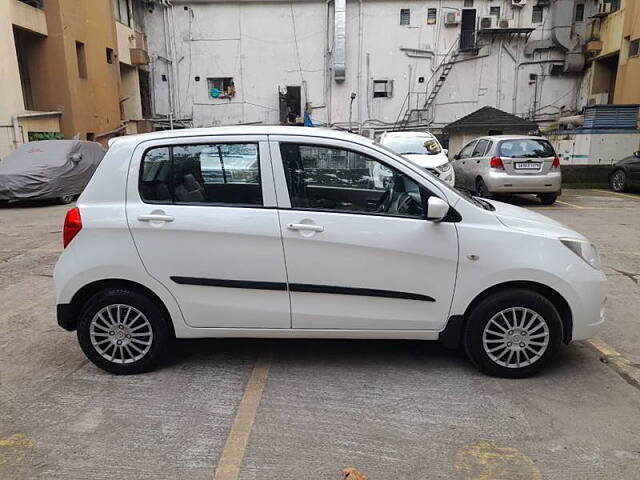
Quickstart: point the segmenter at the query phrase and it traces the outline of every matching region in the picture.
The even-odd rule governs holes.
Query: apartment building
[[[145,129],[142,95],[140,91],[140,73],[148,62],[144,45],[144,37],[133,20],[135,10],[128,0],[0,0],[0,56],[3,60],[3,73],[0,77],[0,159],[18,146],[28,141],[50,138],[76,138],[106,142],[112,136]]]
[[[578,111],[586,101],[582,86],[585,57],[583,48],[588,18],[598,6],[591,0],[363,0],[307,1],[175,0],[170,1],[150,1],[144,19],[152,65],[153,105],[155,116],[193,126],[262,123],[300,123],[305,105],[310,104],[314,123],[364,131],[421,125],[436,129],[482,107],[488,105],[542,124],[556,120],[559,104],[567,111]]]

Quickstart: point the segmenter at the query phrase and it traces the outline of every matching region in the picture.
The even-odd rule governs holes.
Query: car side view
[[[612,168],[609,178],[609,182],[612,190],[618,192],[623,192],[628,189],[635,188],[640,188],[640,151],[636,151],[631,155],[615,163]]]
[[[552,205],[560,194],[562,181],[559,158],[549,142],[541,137],[500,135],[477,138],[467,144],[455,155],[452,163],[456,174],[456,186],[470,191],[481,197],[485,197],[495,194],[536,194],[543,204]]]
[[[157,366],[174,338],[217,337],[392,339],[438,340],[451,347],[463,347],[472,362],[489,375],[523,378],[536,372],[551,359],[562,343],[588,338],[602,328],[607,287],[595,247],[580,234],[541,215],[504,203],[465,196],[409,161],[363,137],[325,129],[294,127],[226,127],[153,133],[116,139],[74,208],[68,211],[63,231],[64,250],[54,270],[58,323],[69,331],[76,330],[80,345],[91,362],[112,373],[123,374],[145,372]]]

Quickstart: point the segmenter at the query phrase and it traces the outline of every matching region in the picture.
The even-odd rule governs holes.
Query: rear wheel
[[[145,372],[154,369],[165,354],[169,340],[168,320],[163,310],[145,295],[134,290],[120,289],[109,289],[92,296],[82,308],[77,325],[77,334],[80,345],[86,356],[97,366],[109,372],[117,374],[132,374]]]
[[[551,205],[555,203],[557,199],[558,195],[555,193],[542,193],[544,194],[539,194],[538,197],[543,205]]]
[[[477,196],[480,197],[486,198],[490,196],[491,195],[485,183],[482,178],[478,178],[476,181],[476,186],[475,191]]]
[[[72,195],[66,195],[59,197],[58,202],[64,205],[69,204],[74,201],[74,196]]]
[[[627,179],[626,174],[623,170],[619,169],[613,172],[610,178],[610,185],[612,190],[616,192],[622,192],[626,189],[627,185]]]
[[[562,324],[559,314],[551,302],[537,292],[519,289],[502,291],[492,295],[479,303],[468,317],[464,335],[464,345],[467,355],[478,368],[489,375],[510,378],[528,377],[538,372],[555,354],[561,342],[562,336]]]

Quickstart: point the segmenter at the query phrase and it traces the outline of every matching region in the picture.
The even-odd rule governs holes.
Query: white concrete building
[[[149,2],[145,19],[151,65],[151,87],[154,114],[184,125],[202,126],[261,123],[270,125],[301,114],[307,101],[313,106],[312,119],[316,125],[349,126],[350,110],[353,130],[385,129],[395,126],[427,125],[436,129],[487,104],[543,124],[556,118],[560,108],[571,113],[587,102],[582,98],[583,64],[582,48],[587,18],[598,5],[586,0],[334,0],[263,0],[157,0]],[[431,101],[427,101],[435,87],[437,94]],[[289,92],[289,96],[281,97],[278,92]]]

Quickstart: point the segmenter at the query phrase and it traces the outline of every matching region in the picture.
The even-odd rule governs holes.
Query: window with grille
[[[534,6],[532,10],[532,23],[542,23],[543,21],[543,7],[539,6]]]
[[[436,24],[437,18],[437,9],[435,8],[428,8],[427,15],[427,24],[432,25]]]
[[[400,25],[407,26],[411,25],[410,24],[410,9],[401,9],[400,12]]]
[[[490,8],[490,15],[500,17],[501,11],[501,10],[500,6],[493,6],[491,7]]]
[[[640,55],[640,39],[637,39],[630,42],[629,51],[629,57],[635,57]]]
[[[373,98],[388,98],[392,97],[393,93],[393,80],[373,80]]]
[[[584,21],[584,17],[585,7],[584,3],[579,3],[576,5],[575,16],[575,20],[576,22],[580,22]]]
[[[464,0],[464,7],[473,7],[474,5],[474,0]]]

